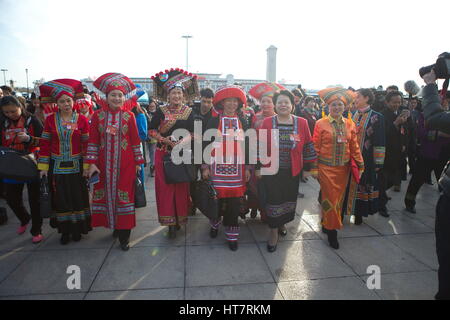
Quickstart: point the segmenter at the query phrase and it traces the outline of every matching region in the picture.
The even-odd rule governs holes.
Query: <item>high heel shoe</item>
[[[268,252],[273,253],[271,252],[275,252],[277,248],[277,244],[273,245],[269,245],[269,243],[267,243],[267,248]]]

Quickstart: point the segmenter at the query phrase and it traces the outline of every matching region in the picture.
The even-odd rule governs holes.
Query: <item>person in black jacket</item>
[[[39,137],[41,136],[43,129],[42,123],[35,117],[27,112],[22,104],[14,96],[5,96],[0,101],[0,109],[4,116],[4,118],[1,123],[1,145],[29,154],[34,152],[39,143]],[[19,235],[25,232],[31,219],[32,222],[31,233],[33,237],[31,242],[36,243],[40,243],[43,239],[41,227],[42,225],[42,219],[40,215],[39,200],[39,195],[40,185],[38,180],[27,183],[28,198],[31,211],[31,218],[23,203],[23,191],[25,184],[20,182],[4,178],[7,202],[21,223],[17,231]]]
[[[441,300],[450,300],[450,158],[439,180],[439,187],[441,194],[437,204],[436,211],[435,231],[436,241],[436,250],[439,264],[438,275],[439,287],[434,299]],[[433,70],[423,76],[426,85],[423,89],[423,105],[425,120],[429,129],[441,131],[450,135],[450,112],[446,111],[442,108],[437,86],[435,82],[436,76]]]
[[[407,135],[407,129],[405,125],[409,116],[409,110],[398,111],[402,103],[402,94],[398,91],[391,91],[386,96],[387,107],[382,112],[385,122],[386,152],[384,166],[379,175],[380,183],[380,216],[389,217],[386,206],[388,199],[386,191],[401,181],[400,173],[401,161],[407,149],[408,136]]]

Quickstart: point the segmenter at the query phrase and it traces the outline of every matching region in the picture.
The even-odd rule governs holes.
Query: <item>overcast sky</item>
[[[423,84],[417,74],[420,67],[434,62],[439,54],[450,49],[448,17],[450,0],[407,1],[387,0],[365,1],[342,0],[338,1],[324,0],[297,1],[199,0],[161,0],[157,1],[149,0],[0,0],[0,69],[8,69],[6,77],[26,86],[25,68],[29,69],[30,86],[35,79],[77,78],[96,77],[108,72],[120,72],[131,77],[149,77],[155,73],[170,67],[186,67],[186,40],[180,37],[186,34],[194,36],[189,41],[189,72],[231,74],[240,79],[266,79],[266,49],[271,45],[277,46],[277,79],[293,83],[301,83],[306,89],[319,89],[336,84],[358,88],[371,86],[396,84],[402,88],[405,81],[411,79]],[[0,73],[0,83],[3,84],[3,73]]]

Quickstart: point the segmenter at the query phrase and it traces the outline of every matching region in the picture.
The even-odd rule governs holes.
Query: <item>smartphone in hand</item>
[[[100,180],[98,172],[95,172],[91,177],[89,180],[88,184],[91,185],[93,185],[99,182]]]

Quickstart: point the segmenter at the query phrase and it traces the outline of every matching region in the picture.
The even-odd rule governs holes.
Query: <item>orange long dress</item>
[[[326,229],[331,230],[341,229],[343,225],[341,215],[345,193],[350,173],[350,160],[352,156],[361,172],[365,169],[363,159],[357,139],[356,128],[352,120],[341,117],[336,120],[329,116],[316,121],[313,138],[314,144],[318,157],[318,179],[321,187],[322,197],[321,201],[322,213],[322,224]]]

